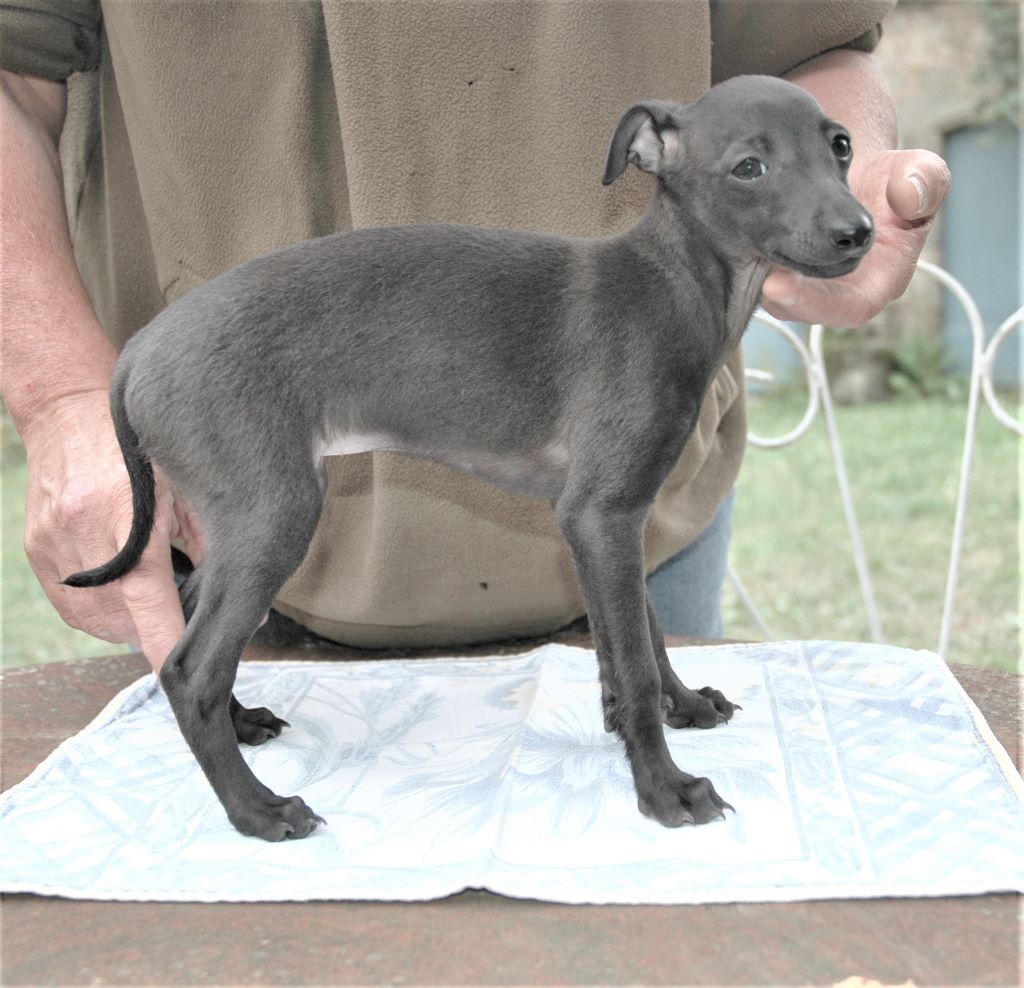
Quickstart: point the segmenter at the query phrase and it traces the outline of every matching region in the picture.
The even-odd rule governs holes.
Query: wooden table
[[[889,984],[1014,985],[1021,983],[1019,896],[1008,894],[939,899],[839,900],[798,903],[691,906],[572,906],[508,899],[485,892],[465,892],[440,901],[408,904],[331,902],[325,903],[212,904],[87,902],[23,895],[2,897],[2,981],[7,985],[162,984],[334,984],[537,985],[564,984],[831,985],[856,976]],[[87,724],[116,692],[148,670],[140,655],[23,668],[5,673],[2,682],[2,760],[4,789],[23,779],[58,743]],[[960,665],[953,672],[983,712],[1001,742],[1020,766],[1020,676]],[[310,657],[309,653],[263,653],[259,658]]]

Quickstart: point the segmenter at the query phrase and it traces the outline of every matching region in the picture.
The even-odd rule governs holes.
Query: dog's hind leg
[[[284,473],[277,493],[266,490],[282,472],[262,478],[258,496],[236,500],[214,517],[204,516],[211,534],[204,558],[195,576],[194,603],[184,634],[161,669],[161,681],[185,738],[232,822],[240,832],[270,840],[306,836],[321,819],[298,797],[280,797],[258,781],[242,757],[238,746],[239,720],[246,727],[259,727],[259,712],[233,706],[232,690],[240,654],[269,608],[280,587],[303,559],[320,513],[321,492],[311,466],[306,473]]]
[[[236,737],[239,741],[254,746],[262,744],[271,739],[279,736],[284,727],[290,726],[287,721],[277,717],[267,707],[247,708],[240,703],[232,692],[229,702],[229,712]],[[187,577],[180,591],[181,602],[186,622],[191,619],[199,598],[199,589],[202,578],[202,569],[194,569]]]

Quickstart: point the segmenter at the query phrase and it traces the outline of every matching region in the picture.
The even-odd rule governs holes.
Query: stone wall
[[[903,0],[885,21],[883,40],[875,55],[887,77],[899,115],[901,147],[923,147],[943,155],[945,135],[952,130],[982,122],[982,107],[993,92],[991,73],[985,71],[992,53],[991,35],[993,20],[982,8],[993,0]],[[833,368],[838,374],[834,383],[840,396],[852,401],[883,397],[886,390],[887,366],[885,356],[900,337],[912,332],[940,340],[942,329],[942,292],[933,280],[919,274],[904,297],[890,305],[885,312],[851,340],[833,342]],[[942,266],[942,219],[940,214],[923,256]],[[1004,7],[1020,10],[1017,0],[1008,0]],[[864,360],[856,359],[858,349]]]

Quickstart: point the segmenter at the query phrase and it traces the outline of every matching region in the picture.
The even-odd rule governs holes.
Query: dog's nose
[[[855,222],[845,222],[838,224],[831,229],[829,234],[830,242],[837,248],[844,251],[853,251],[869,245],[873,236],[873,223],[867,215],[863,215]]]

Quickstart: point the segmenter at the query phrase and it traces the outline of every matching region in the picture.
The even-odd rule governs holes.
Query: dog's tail
[[[72,587],[93,587],[109,583],[123,576],[137,564],[148,543],[154,525],[156,504],[154,471],[150,460],[140,450],[137,436],[128,419],[124,405],[125,374],[116,377],[111,392],[111,411],[117,438],[119,442],[131,485],[133,513],[131,528],[125,545],[110,561],[92,569],[72,574],[61,582]]]

